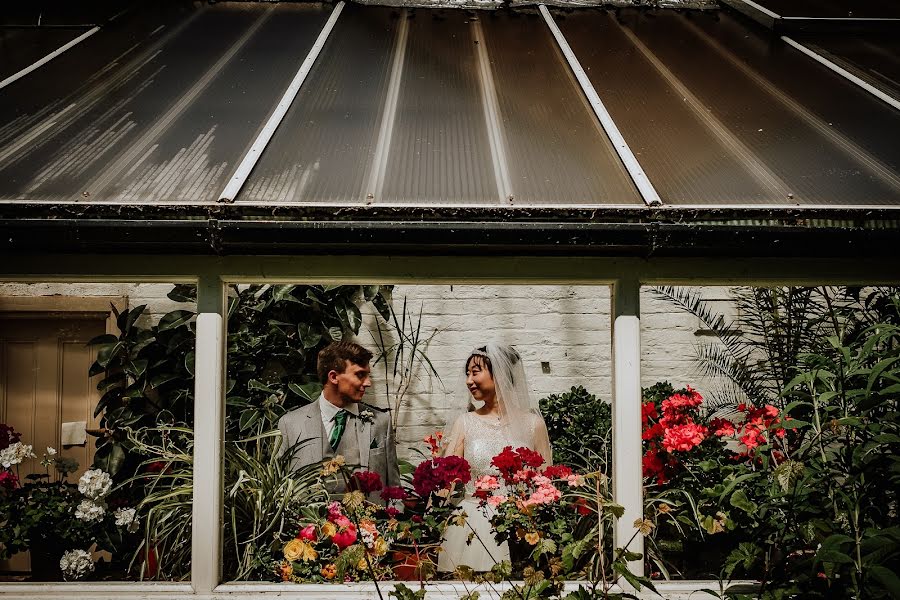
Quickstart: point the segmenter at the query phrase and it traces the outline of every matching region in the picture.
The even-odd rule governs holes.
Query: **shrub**
[[[555,464],[567,464],[587,468],[587,470],[600,470],[609,475],[608,469],[611,464],[611,406],[590,393],[583,386],[573,386],[568,392],[553,394],[540,400],[540,409],[547,427],[553,451],[553,459]]]

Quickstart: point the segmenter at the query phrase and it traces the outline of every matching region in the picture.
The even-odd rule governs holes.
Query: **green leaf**
[[[735,507],[740,509],[749,514],[754,514],[757,510],[757,504],[751,501],[747,496],[744,490],[739,489],[733,493],[730,499],[730,504]]]
[[[194,370],[195,366],[195,351],[189,351],[185,356],[184,360],[184,364],[185,368],[192,378],[195,374]]]
[[[343,332],[341,328],[337,327],[329,327],[327,330],[330,338],[334,341],[341,341],[343,337]]]
[[[871,566],[868,570],[869,576],[879,583],[884,589],[888,591],[893,598],[900,598],[900,579],[895,571],[879,565]]]
[[[322,334],[316,330],[310,325],[306,323],[298,323],[297,330],[304,349],[311,349],[318,345],[322,338]]]
[[[270,387],[255,379],[251,379],[248,383],[248,389],[253,390],[258,390],[270,393],[277,393],[278,391]]]
[[[85,344],[88,346],[104,344],[114,344],[120,340],[117,336],[110,334],[103,334],[93,338]]]
[[[379,292],[380,286],[376,285],[365,285],[361,287],[363,291],[363,296],[366,301],[371,301],[377,296]]]
[[[103,470],[113,476],[117,474],[123,465],[125,460],[125,452],[120,443],[109,442],[97,449],[95,453],[94,466]]]
[[[157,332],[164,332],[174,329],[183,325],[192,319],[195,313],[185,310],[177,310],[168,313],[161,318],[157,326]]]
[[[301,385],[294,383],[288,384],[288,389],[297,395],[306,400],[311,402],[317,399],[320,394],[322,389],[322,385],[316,382],[313,382]]]
[[[391,306],[390,293],[384,291],[383,287],[379,294],[374,297],[371,301],[373,305],[384,320],[389,322],[391,319]]]
[[[286,299],[296,287],[296,285],[275,285],[274,288],[273,297],[275,301],[281,301]]]

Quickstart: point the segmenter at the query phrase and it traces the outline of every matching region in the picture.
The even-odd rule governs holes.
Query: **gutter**
[[[176,255],[332,255],[336,254],[467,255],[582,255],[635,257],[668,256],[691,257],[770,257],[855,258],[897,256],[900,245],[900,227],[863,227],[851,223],[817,226],[703,222],[690,220],[600,221],[537,221],[525,222],[456,220],[436,221],[384,220],[288,220],[213,218],[184,219],[0,219],[0,254],[11,255],[56,253],[85,254],[106,253]]]

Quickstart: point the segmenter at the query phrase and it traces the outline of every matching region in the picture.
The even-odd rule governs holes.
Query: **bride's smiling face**
[[[487,366],[482,358],[478,356],[474,356],[469,359],[466,370],[466,385],[473,399],[486,402],[491,402],[495,397],[496,391],[493,378]]]

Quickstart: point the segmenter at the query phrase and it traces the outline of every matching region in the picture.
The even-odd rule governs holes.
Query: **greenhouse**
[[[703,593],[736,598],[891,598],[898,594],[900,395],[900,42],[900,9],[885,0],[737,0],[642,3],[403,2],[251,2],[21,3],[0,17],[0,305],[0,592],[11,598],[466,598],[689,598]],[[494,427],[479,452],[459,422]]]

